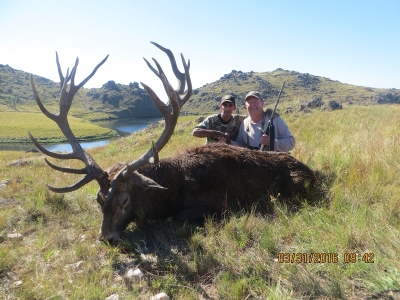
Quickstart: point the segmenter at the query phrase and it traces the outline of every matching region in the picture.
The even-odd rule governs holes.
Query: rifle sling
[[[261,125],[261,134],[260,139],[262,135],[265,134],[264,125],[265,127],[265,121],[267,113],[267,111],[265,111],[263,117]],[[246,129],[247,137],[247,148],[250,148],[250,144],[249,135],[250,132],[249,127],[250,121],[249,119],[249,124],[248,124]]]

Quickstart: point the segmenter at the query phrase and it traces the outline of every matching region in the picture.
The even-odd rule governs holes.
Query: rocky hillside
[[[273,105],[283,82],[285,81],[285,86],[281,98],[280,110],[289,108],[294,109],[304,107],[304,103],[312,103],[316,106],[323,106],[333,101],[339,105],[366,105],[392,103],[400,103],[400,89],[379,89],[345,84],[326,78],[298,72],[278,69],[271,72],[244,72],[233,70],[216,81],[195,89],[191,98],[182,110],[183,114],[203,115],[218,111],[218,106],[221,96],[225,94],[233,94],[237,99],[237,105],[240,114],[244,112],[244,95],[251,90],[258,90],[264,97],[269,106]],[[117,84],[113,81],[109,81],[100,88],[87,89],[83,88],[75,96],[71,114],[80,117],[92,120],[101,119],[133,117],[156,117],[161,116],[159,112],[144,89],[140,88],[137,82],[127,85]],[[16,70],[7,65],[0,65],[0,111],[38,111],[30,84],[30,74],[20,70]],[[59,84],[39,76],[34,76],[35,85],[42,100],[50,110],[58,111]]]
[[[244,72],[233,70],[216,81],[205,85],[195,90],[194,94],[185,107],[184,111],[191,114],[214,111],[218,110],[219,101],[222,95],[227,94],[233,94],[237,99],[237,105],[240,113],[244,108],[244,98],[248,91],[253,90],[259,91],[266,100],[267,105],[272,106],[276,100],[283,82],[286,82],[281,97],[281,109],[286,106],[300,109],[304,103],[319,103],[314,106],[321,106],[326,105],[331,101],[341,104],[350,105],[367,105],[391,103],[400,103],[400,89],[381,89],[344,84],[331,79],[298,72],[278,69],[271,72]]]
[[[160,117],[161,115],[148,94],[135,82],[128,85],[117,84],[113,81],[109,81],[100,88],[87,89],[83,88],[76,94],[70,114],[92,120],[101,119],[133,117]],[[19,70],[16,70],[7,65],[0,65],[0,111],[37,111],[38,109],[32,90],[30,82],[30,74]],[[34,82],[42,102],[53,111],[58,111],[58,106],[59,92],[60,88],[59,84],[45,78],[38,76],[34,76]]]

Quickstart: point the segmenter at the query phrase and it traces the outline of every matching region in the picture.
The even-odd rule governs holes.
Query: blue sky
[[[72,67],[77,56],[81,59],[76,77],[78,81],[87,76],[97,64],[109,53],[109,59],[84,87],[98,87],[110,80],[123,84],[134,82],[143,82],[154,88],[161,98],[165,98],[160,81],[148,68],[142,58],[156,58],[166,71],[171,83],[175,83],[166,55],[149,43],[154,41],[170,49],[178,59],[181,52],[191,63],[191,77],[195,88],[214,81],[233,70],[264,72],[281,68],[325,77],[345,83],[381,88],[400,88],[400,1],[396,0],[337,0],[333,1],[315,0],[271,0],[221,1],[215,0],[189,1],[177,0],[163,1],[149,0],[145,1],[59,0],[0,0],[0,64],[7,64],[14,68],[59,81],[55,60],[55,51],[58,51],[62,68]]]

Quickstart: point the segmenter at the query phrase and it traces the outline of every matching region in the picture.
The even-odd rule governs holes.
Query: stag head
[[[56,59],[60,80],[60,111],[58,115],[50,113],[43,105],[38,95],[31,74],[31,84],[38,106],[45,115],[57,124],[72,147],[72,152],[65,154],[54,153],[47,150],[39,144],[35,138],[28,132],[30,138],[37,148],[47,156],[59,159],[78,159],[85,163],[85,167],[81,169],[64,168],[55,165],[45,158],[46,163],[52,168],[58,171],[76,174],[85,174],[85,176],[73,185],[59,188],[46,185],[50,190],[57,193],[64,193],[74,191],[95,179],[100,187],[97,193],[97,201],[101,207],[103,217],[99,239],[115,244],[120,238],[124,230],[134,217],[140,215],[140,207],[134,203],[138,194],[133,195],[132,191],[133,187],[138,187],[138,190],[147,189],[165,189],[153,180],[139,173],[138,169],[148,164],[157,164],[159,160],[158,153],[167,143],[174,131],[181,108],[192,95],[192,87],[189,73],[190,61],[187,65],[182,54],[181,57],[185,73],[181,73],[177,67],[173,53],[169,50],[156,43],[150,42],[168,55],[175,76],[178,82],[177,90],[171,86],[158,62],[153,58],[157,70],[145,59],[146,63],[162,82],[169,99],[168,103],[162,102],[150,87],[140,82],[164,117],[165,123],[164,130],[158,139],[143,156],[126,164],[118,163],[103,171],[91,156],[81,146],[70,128],[67,117],[74,95],[96,72],[101,65],[107,60],[108,55],[95,67],[91,74],[78,85],[75,85],[75,75],[79,61],[78,57],[70,75],[68,69],[66,76],[62,74],[57,52]],[[69,83],[69,91],[66,90]],[[185,92],[185,85],[188,86]]]

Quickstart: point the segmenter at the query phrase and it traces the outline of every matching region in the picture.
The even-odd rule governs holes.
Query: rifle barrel
[[[269,147],[271,151],[274,151],[275,132],[275,128],[273,124],[273,121],[276,111],[283,89],[285,82],[286,81],[284,81],[281,88],[274,108],[267,126],[267,128],[266,133],[267,131],[270,137],[270,145]],[[265,147],[263,143],[260,147],[260,151],[263,151]]]
[[[284,81],[281,88],[279,93],[278,96],[277,100],[275,104],[275,106],[272,113],[271,118],[273,118],[275,114],[277,108],[281,95],[282,92],[284,87],[285,81]]]

